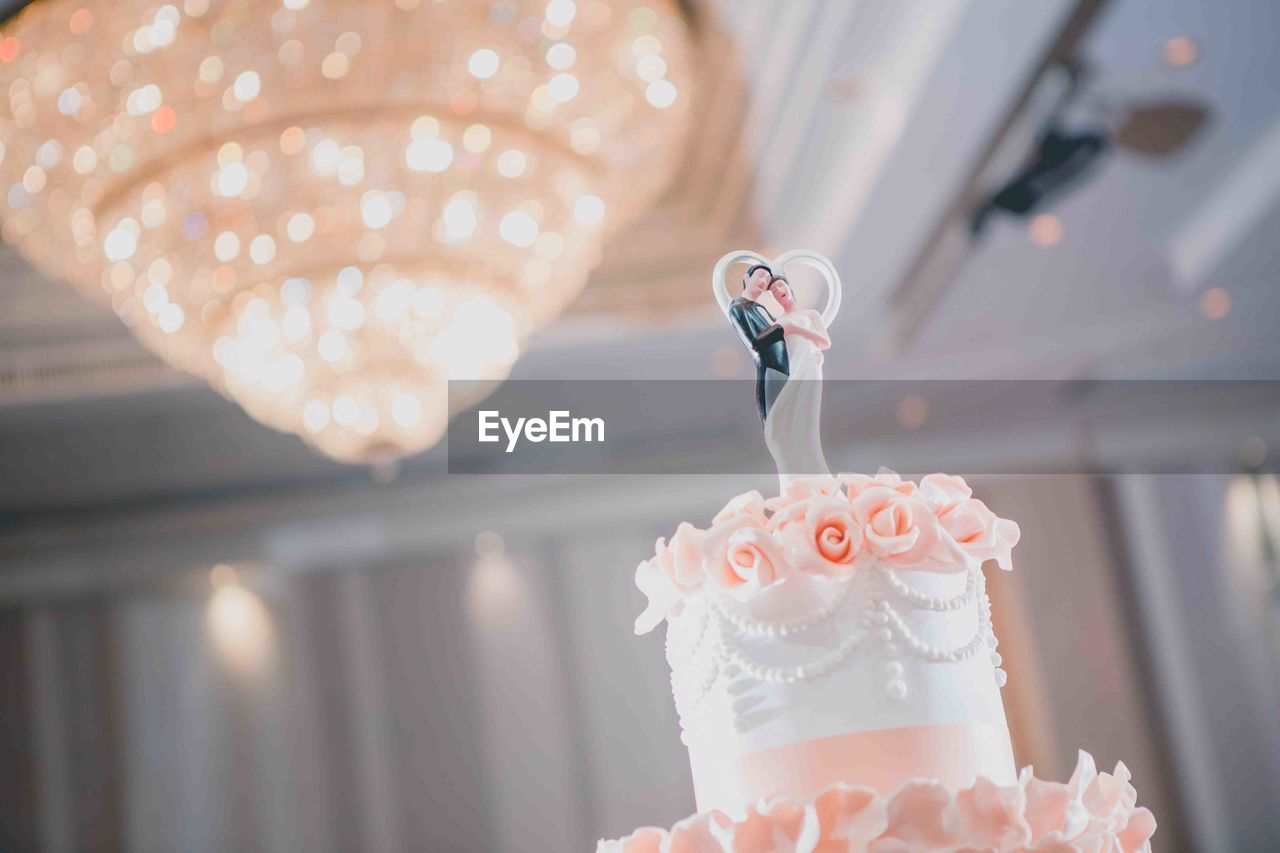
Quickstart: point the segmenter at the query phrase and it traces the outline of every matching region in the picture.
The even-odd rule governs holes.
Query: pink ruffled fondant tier
[[[1002,786],[982,777],[969,787],[953,790],[938,781],[919,779],[908,782],[887,798],[871,788],[837,783],[805,802],[777,799],[759,802],[738,821],[719,811],[702,812],[676,824],[669,830],[646,826],[624,839],[600,842],[597,853],[702,853],[706,851],[730,851],[734,853],[860,851],[891,853],[910,851],[1083,851],[1089,853],[1148,851],[1157,823],[1149,810],[1137,806],[1129,770],[1120,762],[1112,773],[1098,773],[1091,755],[1082,751],[1071,779],[1065,784],[1038,780],[1026,767],[1014,785]]]

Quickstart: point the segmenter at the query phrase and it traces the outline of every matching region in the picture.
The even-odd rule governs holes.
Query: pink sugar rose
[[[778,508],[770,518],[766,528],[773,532],[779,532],[785,529],[793,523],[803,519],[809,504],[805,501],[797,501]]]
[[[874,555],[897,566],[908,567],[920,564],[930,557],[941,542],[939,525],[931,509],[917,498],[886,486],[872,486],[861,492],[851,501],[854,517],[862,528],[867,549]]]
[[[1011,569],[1011,551],[1021,535],[1016,523],[998,517],[976,498],[962,478],[945,474],[927,475],[918,486],[883,468],[873,477],[848,472],[835,477],[805,478],[788,483],[780,497],[766,499],[756,490],[737,495],[716,515],[709,532],[682,523],[670,541],[659,540],[654,557],[637,568],[636,583],[648,598],[648,606],[636,621],[636,632],[646,633],[664,619],[680,614],[686,599],[709,581],[741,598],[778,581],[794,568],[832,578],[848,578],[865,554],[898,568],[952,571],[993,558],[1005,571]]]
[[[969,498],[949,506],[937,516],[942,527],[965,554],[980,561],[996,559],[1000,568],[1007,571],[1012,569],[1011,550],[1020,538],[1020,530],[1015,522],[997,517],[981,500]]]
[[[939,473],[926,475],[920,482],[920,496],[939,514],[972,497],[972,490],[961,477]]]
[[[828,476],[824,477],[808,477],[795,479],[787,483],[782,491],[782,499],[787,502],[806,500],[817,497],[832,496],[838,494],[840,490],[840,482],[834,478]]]
[[[916,484],[908,480],[904,480],[896,473],[886,468],[881,468],[875,476],[845,472],[838,474],[838,480],[846,486],[847,495],[850,501],[868,489],[878,487],[889,488],[906,496],[910,496],[916,493],[917,488]]]
[[[773,519],[768,523],[771,528],[776,529],[804,513],[804,509],[814,498],[833,497],[840,497],[840,482],[831,476],[806,476],[806,478],[793,480],[782,488],[782,495],[764,500],[764,508],[773,514]]]
[[[713,527],[708,533],[702,549],[704,575],[708,581],[740,598],[775,582],[785,574],[787,567],[780,545],[767,530],[753,525],[751,519],[743,514]]]
[[[768,532],[759,528],[745,528],[736,532],[730,537],[727,555],[728,562],[743,582],[737,585],[737,589],[752,591],[774,583],[784,575],[787,567],[780,545]]]
[[[797,563],[803,567],[831,578],[850,577],[853,573],[855,563],[862,551],[864,544],[863,529],[854,516],[853,507],[842,497],[813,498],[808,504],[802,519],[798,523],[787,525],[785,536]]]
[[[635,621],[635,633],[646,634],[665,618],[678,615],[682,608],[685,595],[702,585],[702,544],[707,534],[687,523],[682,523],[669,542],[660,538],[655,545],[655,557],[638,565],[635,577],[636,586],[646,595],[648,602],[646,609]]]
[[[723,522],[739,515],[745,515],[749,517],[760,526],[767,524],[765,500],[758,490],[753,490],[737,496],[728,502],[725,507],[713,518],[713,525]]]
[[[780,495],[764,501],[764,508],[773,514],[768,523],[769,530],[780,530],[803,515],[813,498],[840,497],[840,483],[832,476],[810,476],[787,484]]]
[[[683,592],[691,591],[701,586],[703,578],[701,568],[702,546],[708,534],[686,522],[681,522],[666,549],[658,548],[664,571],[670,575],[678,588]]]
[[[637,568],[635,575],[635,584],[647,598],[647,607],[634,621],[634,632],[638,635],[646,634],[652,630],[662,621],[670,616],[678,615],[683,607],[682,595],[670,577],[658,566],[656,558],[641,563]]]

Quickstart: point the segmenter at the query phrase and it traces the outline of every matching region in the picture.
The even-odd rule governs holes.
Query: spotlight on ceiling
[[[1060,195],[1080,180],[1110,145],[1105,132],[1095,130],[1071,131],[1061,127],[1054,118],[1040,134],[1035,148],[1025,165],[981,205],[970,222],[973,235],[981,233],[989,217],[998,210],[1020,216],[1027,216],[1043,208],[1048,200]]]
[[[1018,171],[981,202],[970,219],[970,231],[975,237],[981,234],[991,216],[999,212],[1027,218],[1043,212],[1049,203],[1080,184],[1105,153],[1114,148],[1147,157],[1168,157],[1185,150],[1206,126],[1212,111],[1207,103],[1178,96],[1142,99],[1114,95],[1087,83],[1086,69],[1079,62],[1068,62],[1056,68],[1069,80]]]

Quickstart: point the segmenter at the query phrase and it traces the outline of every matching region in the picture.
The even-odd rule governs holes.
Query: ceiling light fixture
[[[336,460],[391,460],[437,442],[451,414],[447,380],[469,380],[472,393],[453,396],[455,410],[506,376],[529,334],[553,319],[579,291],[601,254],[603,236],[651,204],[677,165],[691,82],[688,30],[675,0],[424,2],[416,0],[286,0],[279,2],[44,0],[29,6],[0,35],[0,217],[3,236],[41,270],[108,301],[140,340],[174,365],[204,377],[261,422],[296,433]]]

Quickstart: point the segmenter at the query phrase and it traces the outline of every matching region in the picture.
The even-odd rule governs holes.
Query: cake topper
[[[823,353],[831,345],[827,329],[838,313],[842,294],[839,276],[829,259],[809,250],[792,250],[771,261],[752,251],[739,250],[724,255],[715,266],[712,283],[716,299],[750,353],[756,368],[755,400],[768,448],[777,466],[783,487],[797,478],[831,477],[820,444],[820,418]],[[822,312],[798,307],[786,273],[788,266],[796,262],[819,270],[827,284],[827,302]],[[740,294],[732,297],[725,280],[729,266],[749,264],[741,280]],[[772,295],[782,311],[777,319],[758,300],[767,292]]]

